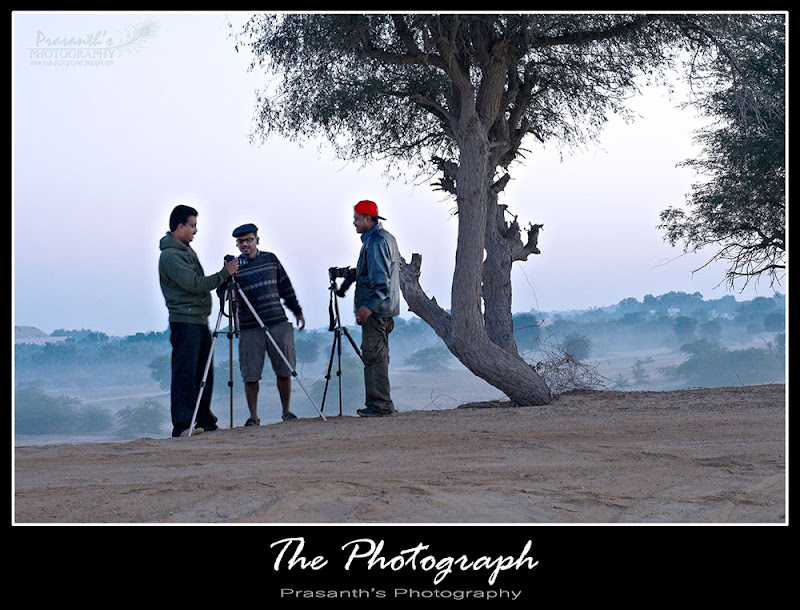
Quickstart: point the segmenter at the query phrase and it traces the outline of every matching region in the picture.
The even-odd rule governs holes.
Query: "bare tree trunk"
[[[413,255],[411,264],[401,264],[401,286],[410,310],[426,321],[443,340],[452,353],[473,373],[504,392],[517,405],[544,405],[551,401],[551,393],[541,376],[518,355],[515,344],[512,349],[499,345],[491,339],[484,322],[482,307],[482,297],[489,292],[484,290],[484,278],[495,274],[494,268],[483,265],[487,231],[487,216],[496,206],[496,197],[491,197],[486,148],[479,138],[474,138],[461,147],[461,156],[456,178],[458,185],[458,239],[451,297],[451,312],[449,316],[432,300],[428,298],[419,286],[421,258],[417,253]],[[507,309],[506,329],[510,323],[510,289],[504,293],[491,298],[492,302],[506,302],[503,307],[492,307],[497,310]],[[506,256],[508,272],[498,270],[497,281],[510,281],[510,257]],[[513,344],[513,332],[508,334]]]
[[[527,260],[529,254],[539,254],[538,245],[538,234],[542,225],[530,225],[527,230],[527,241],[523,245],[520,228],[515,217],[511,222],[505,222],[506,206],[498,203],[498,194],[509,180],[507,174],[489,189],[489,214],[487,219],[485,243],[486,256],[483,265],[484,324],[491,340],[506,351],[517,352],[517,347],[513,332],[511,271],[514,262]]]
[[[526,406],[549,404],[552,397],[549,389],[539,374],[516,353],[507,352],[491,341],[485,329],[480,323],[471,326],[476,329],[474,334],[465,334],[461,331],[453,331],[453,317],[441,308],[434,299],[428,297],[419,285],[422,258],[416,252],[409,263],[401,259],[401,285],[404,297],[411,311],[421,317],[442,339],[453,354],[474,374],[500,390],[517,405]],[[461,329],[469,324],[460,324]]]
[[[509,352],[517,352],[517,347],[513,332],[513,321],[511,309],[512,297],[511,268],[513,263],[510,245],[505,238],[506,225],[504,218],[504,207],[497,204],[497,194],[493,189],[490,194],[489,211],[485,241],[486,257],[483,264],[484,323],[489,337],[496,345]]]

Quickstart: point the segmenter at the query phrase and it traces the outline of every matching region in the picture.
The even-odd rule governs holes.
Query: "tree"
[[[691,341],[694,337],[698,324],[697,320],[691,317],[685,316],[680,316],[676,318],[673,326],[675,334],[680,342],[685,343]]]
[[[779,281],[785,268],[785,77],[785,19],[783,15],[754,15],[740,26],[730,30],[709,62],[693,73],[693,81],[701,83],[698,93],[698,106],[714,123],[700,131],[696,139],[703,146],[704,156],[684,162],[707,179],[694,185],[687,202],[688,213],[680,208],[669,208],[661,213],[661,228],[672,245],[683,241],[685,251],[694,253],[709,246],[716,251],[704,266],[716,260],[723,260],[729,265],[724,278],[732,289],[739,279],[746,286],[751,279],[767,276],[772,286]]]
[[[510,177],[510,166],[521,158],[523,140],[529,137],[570,146],[597,135],[610,112],[625,113],[625,98],[636,92],[642,77],[654,79],[673,66],[679,49],[712,44],[708,33],[724,27],[729,16],[561,14],[535,15],[443,14],[327,15],[256,15],[242,29],[238,43],[253,50],[252,68],[266,69],[274,77],[268,89],[259,95],[254,139],[275,133],[291,138],[325,136],[344,159],[381,160],[396,169],[411,166],[424,175],[437,175],[436,187],[455,197],[459,230],[449,312],[420,288],[421,256],[416,253],[401,265],[401,286],[410,310],[430,325],[456,357],[473,373],[503,391],[516,404],[547,404],[552,396],[543,378],[517,353],[511,313],[511,265],[539,253],[538,238],[542,225],[531,223],[524,228],[498,199]]]
[[[320,348],[320,344],[316,337],[298,337],[295,341],[296,357],[298,362],[302,364],[311,363],[315,362],[319,357],[321,352]]]
[[[117,433],[122,436],[130,437],[143,434],[159,434],[163,425],[169,421],[169,412],[158,402],[153,399],[147,399],[137,407],[126,407],[116,413],[118,428]]]
[[[52,397],[35,388],[20,389],[15,394],[15,433],[20,434],[60,434],[73,432],[75,428],[75,423],[81,404],[80,398],[66,396]]]
[[[704,387],[749,385],[769,383],[775,383],[785,378],[785,362],[782,354],[765,349],[751,348],[740,350],[730,350],[702,340],[681,346],[681,351],[689,354],[689,358],[679,365],[664,370],[668,375],[676,379],[683,379],[687,385]]]
[[[584,361],[590,356],[592,348],[592,342],[590,338],[578,332],[570,332],[564,339],[562,345],[564,351],[569,352],[577,361]]]
[[[424,371],[433,372],[441,372],[450,369],[448,361],[453,359],[451,354],[443,345],[436,345],[420,349],[409,355],[404,360],[404,364],[413,368]]]
[[[157,381],[162,389],[168,390],[171,386],[171,355],[162,355],[153,359],[147,366],[150,370],[150,375],[153,380]]]

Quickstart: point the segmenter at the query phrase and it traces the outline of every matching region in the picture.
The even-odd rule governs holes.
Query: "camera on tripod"
[[[249,258],[242,255],[238,255],[239,265],[240,269],[246,266],[249,262]],[[227,263],[237,258],[232,255],[225,255],[223,260]]]
[[[351,275],[355,276],[355,271],[348,266],[346,267],[329,267],[329,277],[332,281],[338,278],[343,278],[347,279]]]
[[[342,284],[334,290],[337,296],[343,297],[350,286],[356,279],[356,270],[348,267],[329,267],[329,279],[334,287],[336,278],[343,278]]]

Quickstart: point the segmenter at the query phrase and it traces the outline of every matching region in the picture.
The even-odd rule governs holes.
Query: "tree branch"
[[[533,49],[564,45],[570,45],[614,39],[634,32],[653,22],[658,21],[663,16],[655,15],[637,15],[629,22],[597,30],[587,30],[554,36],[542,37],[532,40],[528,48]]]
[[[410,311],[417,315],[432,327],[435,332],[448,344],[452,333],[451,316],[437,304],[435,297],[429,298],[422,289],[419,282],[422,258],[420,254],[414,252],[410,263],[406,263],[404,258],[400,257],[400,283],[402,292]]]
[[[420,106],[425,108],[436,116],[441,120],[445,121],[450,124],[451,131],[453,125],[457,123],[457,118],[452,115],[448,110],[433,100],[421,94],[414,94],[409,97],[410,101]]]
[[[450,161],[435,156],[432,157],[432,161],[442,173],[442,177],[440,181],[434,184],[434,186],[438,186],[440,189],[453,195],[457,195],[456,177],[458,170],[458,164],[454,162]]]

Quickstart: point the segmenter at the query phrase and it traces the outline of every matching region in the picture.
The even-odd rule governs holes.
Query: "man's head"
[[[257,246],[260,241],[257,234],[258,228],[251,223],[239,226],[235,229],[232,234],[236,239],[236,244],[242,254],[248,258],[254,258],[257,253]]]
[[[358,233],[363,233],[371,229],[377,224],[379,220],[384,220],[386,219],[378,215],[378,208],[374,201],[367,200],[361,200],[354,207],[354,225]]]
[[[181,204],[175,207],[170,216],[169,225],[170,231],[177,240],[185,244],[189,244],[197,232],[197,221],[198,211],[189,206]]]

